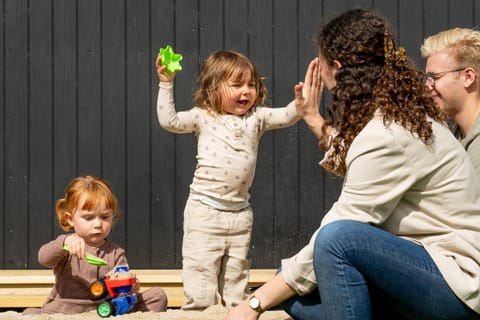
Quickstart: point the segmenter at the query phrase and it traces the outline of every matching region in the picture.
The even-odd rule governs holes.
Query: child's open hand
[[[86,255],[85,246],[85,240],[77,235],[76,234],[72,234],[72,235],[67,236],[64,241],[64,245],[67,245],[69,249],[69,253],[76,256],[81,259],[84,259]]]

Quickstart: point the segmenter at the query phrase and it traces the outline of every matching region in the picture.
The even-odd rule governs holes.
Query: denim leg
[[[321,303],[319,294],[317,289],[306,295],[302,296],[297,295],[281,303],[281,307],[295,320],[322,320],[327,319],[323,311],[324,307]]]
[[[371,310],[381,305],[388,306],[392,314],[401,314],[407,319],[450,319],[480,319],[478,315],[462,303],[453,293],[441,275],[427,252],[419,245],[367,224],[350,221],[337,221],[324,226],[318,234],[315,244],[314,255],[314,266],[322,308],[326,319],[371,319],[376,310]]]
[[[314,266],[319,288],[306,296],[295,296],[281,304],[282,306],[296,320],[338,319],[410,319],[414,320],[427,319],[480,319],[479,315],[462,303],[454,294],[446,283],[428,254],[423,247],[367,224],[349,221],[338,221],[325,226],[317,236],[314,253]]]

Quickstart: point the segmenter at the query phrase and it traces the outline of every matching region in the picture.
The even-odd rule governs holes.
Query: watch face
[[[251,308],[255,308],[254,309],[258,307],[260,304],[260,302],[258,298],[254,297],[250,299],[250,304]]]

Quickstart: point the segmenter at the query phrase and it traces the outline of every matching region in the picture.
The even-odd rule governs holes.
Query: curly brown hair
[[[232,50],[218,51],[211,53],[203,63],[199,77],[197,80],[199,88],[194,95],[194,99],[196,106],[207,110],[215,114],[222,114],[223,110],[220,86],[228,80],[240,80],[245,72],[249,72],[252,80],[255,84],[257,94],[257,98],[253,106],[255,109],[259,104],[264,104],[267,97],[267,90],[263,83],[263,78],[261,77],[252,61],[242,53]]]
[[[377,109],[382,113],[385,126],[393,122],[402,126],[418,137],[426,144],[432,144],[433,138],[431,119],[444,122],[447,116],[435,106],[423,81],[423,74],[405,54],[397,49],[393,29],[386,19],[374,12],[355,8],[339,16],[324,26],[316,36],[320,55],[328,65],[333,65],[335,60],[342,64],[335,76],[336,83],[328,110],[330,117],[325,123],[335,127],[338,133],[332,141],[332,149],[323,165],[327,170],[341,175],[345,175],[345,158],[349,148],[355,138],[372,118]]]

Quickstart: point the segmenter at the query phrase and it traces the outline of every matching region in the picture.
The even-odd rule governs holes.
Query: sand
[[[148,320],[152,319],[159,320],[222,320],[227,313],[228,309],[220,305],[212,306],[202,312],[198,311],[183,311],[179,309],[170,309],[163,313],[145,312],[137,312],[108,318],[114,320]],[[49,314],[24,316],[17,312],[11,311],[0,312],[0,320],[76,320],[99,319],[106,319],[97,315],[96,311],[86,313],[69,315],[61,314]],[[261,315],[260,320],[293,320],[284,311],[267,311]]]

